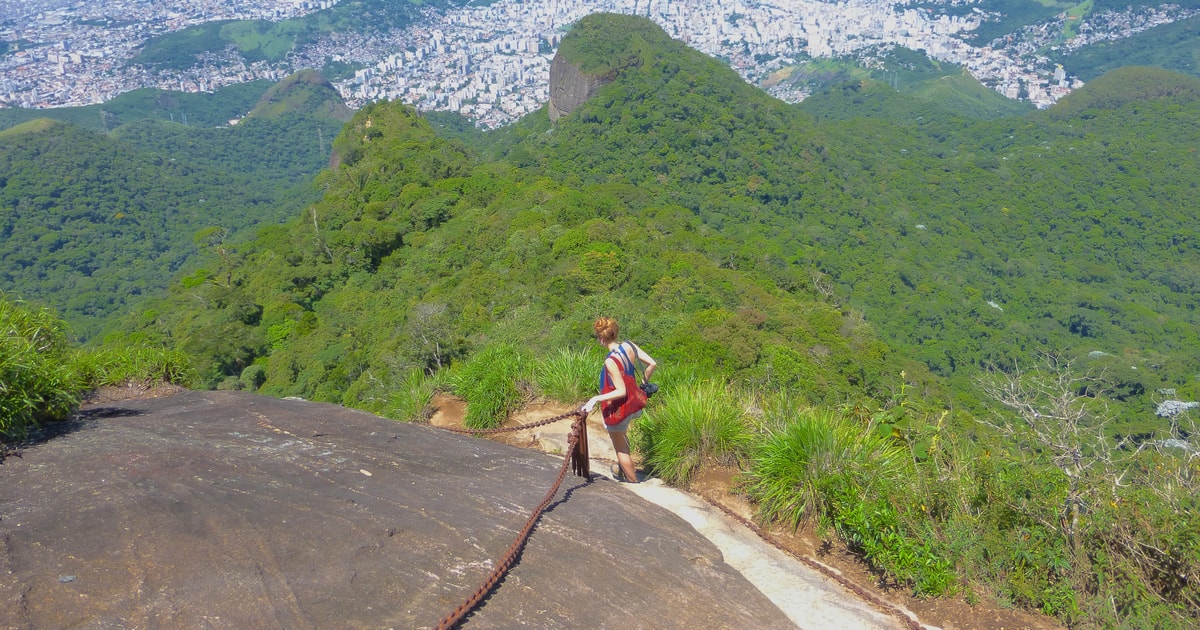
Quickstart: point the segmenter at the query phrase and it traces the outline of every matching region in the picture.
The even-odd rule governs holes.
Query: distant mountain
[[[246,238],[257,225],[278,223],[314,199],[310,178],[328,163],[332,142],[348,112],[338,96],[318,75],[307,73],[282,83],[258,99],[258,107],[236,126],[203,128],[152,118],[127,123],[108,134],[42,118],[0,132],[0,289],[7,294],[47,304],[59,310],[82,339],[98,334],[105,320],[145,296],[166,287],[172,275],[198,254],[213,255],[229,243]]]
[[[803,65],[789,67],[780,71],[772,84],[791,84],[804,87],[819,97],[823,92],[874,83],[888,86],[891,91],[911,97],[915,106],[931,107],[947,114],[983,119],[1023,114],[1034,109],[1030,104],[1010,99],[985,86],[959,66],[933,60],[922,52],[895,47],[864,52],[855,58],[815,60]],[[863,108],[830,109],[825,114],[837,117],[862,114]],[[810,97],[801,104],[810,111],[816,108],[806,102],[814,97]]]
[[[262,20],[228,20],[205,23],[160,36],[145,43],[137,56],[127,62],[127,66],[141,65],[154,68],[183,70],[194,66],[207,54],[218,54],[231,49],[249,64],[258,61],[279,62],[298,47],[332,33],[345,32],[367,33],[407,27],[419,18],[422,9],[447,7],[463,4],[462,0],[434,0],[430,2],[412,3],[387,0],[348,0],[302,17],[273,22]]]
[[[1118,110],[1124,107],[1141,103],[1173,103],[1181,107],[1189,107],[1200,99],[1200,78],[1154,67],[1125,66],[1112,71],[1087,84],[1084,88],[1073,92],[1061,101],[1048,114],[1055,118],[1067,118],[1083,114],[1089,110]]]
[[[248,117],[277,118],[287,113],[298,112],[319,118],[327,118],[342,123],[348,122],[354,113],[344,102],[337,91],[320,72],[309,69],[297,72],[269,89],[249,113]]]
[[[245,116],[273,84],[269,81],[255,81],[223,87],[212,93],[191,93],[148,88],[130,91],[104,103],[95,105],[44,109],[0,108],[0,130],[37,118],[47,118],[71,123],[100,131],[109,131],[122,125],[146,119],[156,119],[197,127],[215,127],[228,125],[230,121]]]
[[[1101,75],[1125,66],[1153,66],[1200,78],[1200,15],[1188,19],[1155,27],[1125,38],[1099,42],[1071,51],[1051,51],[1051,57],[1085,81],[1093,80]]]

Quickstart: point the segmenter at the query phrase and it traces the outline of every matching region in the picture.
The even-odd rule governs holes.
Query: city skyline
[[[147,87],[193,92],[256,79],[280,80],[292,72],[336,61],[361,67],[353,77],[332,82],[352,108],[379,99],[402,100],[424,110],[455,110],[485,128],[504,125],[542,106],[548,99],[548,70],[556,47],[569,25],[591,12],[639,14],[655,21],[671,36],[704,53],[723,60],[749,82],[786,101],[799,102],[808,94],[778,76],[812,59],[861,54],[880,47],[900,46],[922,51],[934,60],[960,65],[987,86],[1013,99],[1022,94],[1039,107],[1046,107],[1082,84],[1036,52],[1050,45],[1073,46],[1122,37],[1196,14],[1196,10],[1171,7],[1093,15],[1073,26],[1074,37],[1061,42],[1062,23],[1036,24],[1000,41],[980,46],[969,43],[972,33],[988,16],[985,3],[960,16],[883,0],[863,0],[834,3],[800,0],[779,3],[741,0],[672,3],[665,0],[503,0],[483,6],[422,10],[422,17],[407,28],[380,34],[333,33],[289,54],[286,63],[247,62],[229,49],[186,71],[159,71],[126,65],[142,44],[157,36],[213,20],[244,19],[278,20],[301,16],[333,6],[337,0],[253,0],[237,3],[197,0],[83,2],[62,0],[0,0],[0,39],[9,47],[26,45],[0,58],[0,102],[34,108],[101,103],[129,90]]]

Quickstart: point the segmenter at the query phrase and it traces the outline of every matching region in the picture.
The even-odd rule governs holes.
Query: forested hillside
[[[1071,68],[1072,72],[1085,81],[1090,81],[1103,74],[1130,65],[1151,66],[1200,77],[1200,47],[1196,44],[1200,36],[1200,17],[1193,17],[1175,22],[1155,27],[1122,39],[1094,43],[1073,51],[1054,51],[1051,58]]]
[[[808,92],[819,92],[849,84],[858,84],[863,87],[873,83],[885,84],[890,93],[904,95],[915,104],[948,115],[985,119],[1026,113],[1034,109],[1030,103],[1010,99],[983,85],[961,66],[933,60],[924,53],[895,46],[883,46],[860,51],[856,55],[838,58],[808,60],[804,63],[790,66],[776,73],[763,87],[770,87],[779,84],[803,87]],[[863,115],[863,108],[844,110],[845,115]]]
[[[163,289],[178,270],[199,251],[220,250],[260,223],[281,223],[316,198],[310,178],[328,163],[331,142],[349,113],[325,80],[303,75],[258,98],[256,112],[236,126],[195,127],[153,118],[129,122],[106,134],[63,122],[34,120],[0,132],[0,288],[9,294],[51,306],[62,313],[82,340],[97,334],[107,317],[119,312],[124,306]],[[289,106],[296,93],[304,95]]]
[[[691,54],[650,27],[625,26],[622,37],[646,43],[593,45],[583,24],[561,51],[597,68],[622,68],[618,78],[550,131],[542,116],[532,116],[508,134],[522,138],[507,154],[508,161],[561,181],[632,183],[650,203],[678,204],[744,245],[733,256],[754,260],[775,252],[787,265],[826,273],[847,305],[861,310],[885,338],[966,390],[981,368],[1029,363],[1039,352],[1057,352],[1105,372],[1120,421],[1112,430],[1138,435],[1154,430],[1153,399],[1160,388],[1195,397],[1197,318],[1190,281],[1199,261],[1188,209],[1197,174],[1195,81],[1175,74],[1173,84],[1193,87],[1158,91],[1135,70],[1090,85],[1058,108],[1015,118],[973,121],[893,102],[894,94],[852,84],[793,108],[762,95],[715,62]],[[1072,116],[1070,102],[1121,91],[1125,99],[1105,108],[1106,99]],[[860,101],[875,110],[869,119],[846,116]],[[837,119],[815,119],[805,114],[842,110]]]
[[[693,216],[722,245],[700,250],[716,268],[761,275],[786,294],[823,295],[849,315],[860,312],[882,340],[951,382],[962,403],[974,404],[973,381],[984,369],[1021,367],[1050,352],[1104,376],[1104,394],[1117,417],[1111,432],[1146,437],[1164,424],[1153,412],[1165,389],[1184,399],[1196,398],[1197,361],[1190,349],[1200,341],[1193,283],[1200,261],[1187,207],[1196,183],[1197,81],[1161,71],[1132,69],[1098,80],[1049,111],[984,121],[967,118],[872,83],[850,83],[791,107],[746,84],[726,67],[671,40],[646,20],[610,17],[622,25],[615,35],[605,20],[580,22],[559,52],[588,71],[616,78],[570,116],[552,127],[543,112],[491,134],[454,131],[479,154],[434,138],[424,122],[407,122],[404,141],[381,142],[397,132],[361,118],[339,138],[341,167],[321,176],[326,196],[284,233],[270,232],[235,259],[227,255],[219,264],[261,269],[264,244],[292,269],[267,273],[273,282],[297,276],[285,293],[236,281],[236,271],[209,272],[265,315],[235,359],[218,359],[211,380],[236,376],[253,361],[272,367],[294,331],[312,326],[328,291],[347,283],[377,293],[381,268],[427,258],[424,271],[404,282],[405,299],[381,311],[407,319],[418,304],[437,312],[476,314],[449,318],[440,345],[462,353],[487,337],[516,300],[542,317],[565,317],[573,300],[609,295],[664,300],[661,270],[638,276],[639,256],[622,245],[623,228],[594,228],[573,250],[557,240],[589,220],[628,216],[636,227],[667,209]],[[336,399],[374,366],[384,342],[345,341],[372,350],[360,356],[345,353],[317,371],[340,374],[336,383],[270,367],[269,390]],[[686,294],[684,313],[707,323],[679,328],[678,341],[721,337],[747,324],[741,305]],[[737,357],[712,358],[709,363],[736,371],[760,368],[769,355],[753,336]],[[541,243],[554,253],[542,270],[500,263],[519,240],[532,250],[513,259],[527,264]],[[508,217],[499,208],[530,212],[550,201],[589,208],[539,219]],[[467,232],[486,218],[504,229],[468,246]],[[369,155],[381,145],[405,147],[415,129],[425,138],[398,157]],[[412,351],[411,337],[400,336],[398,354]],[[527,201],[534,182],[546,202]],[[473,195],[460,190],[464,181],[487,192]],[[640,277],[638,292],[625,286]]]
[[[279,62],[296,49],[330,34],[344,32],[375,33],[408,27],[419,15],[422,8],[428,6],[441,8],[461,3],[454,0],[435,0],[431,2],[414,3],[385,0],[349,0],[301,17],[272,22],[265,20],[226,20],[201,24],[160,36],[146,43],[136,57],[127,64],[159,68],[187,69],[197,64],[205,55],[219,54],[232,49],[247,63],[260,61]],[[329,67],[317,69],[332,75],[337,69],[353,71],[347,64],[333,64]]]
[[[817,299],[802,271],[783,264],[739,264],[732,254],[741,246],[700,223],[691,213],[673,204],[649,205],[637,187],[620,184],[570,185],[527,175],[505,164],[477,164],[460,146],[437,138],[428,123],[402,104],[377,104],[359,112],[335,145],[342,166],[320,177],[326,196],[289,227],[269,229],[224,261],[213,282],[177,286],[170,306],[152,310],[137,324],[143,336],[178,344],[205,359],[201,371],[213,386],[227,376],[276,395],[295,395],[373,408],[384,401],[397,380],[413,366],[433,370],[502,340],[533,352],[586,343],[588,323],[599,313],[616,312],[665,358],[760,383],[801,387],[806,395],[831,402],[853,400],[869,392],[885,393],[905,367],[861,320]]]

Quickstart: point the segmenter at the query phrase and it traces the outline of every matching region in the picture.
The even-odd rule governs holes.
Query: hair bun
[[[609,343],[615,341],[619,333],[619,327],[616,320],[608,317],[600,317],[595,320],[594,327],[595,334],[602,343]]]

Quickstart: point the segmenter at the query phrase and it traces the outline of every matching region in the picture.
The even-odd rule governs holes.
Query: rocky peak
[[[585,73],[579,66],[568,61],[559,53],[552,62],[549,79],[550,97],[548,110],[550,119],[553,123],[563,116],[568,115],[589,98],[602,86],[612,81],[614,75],[599,76]]]

